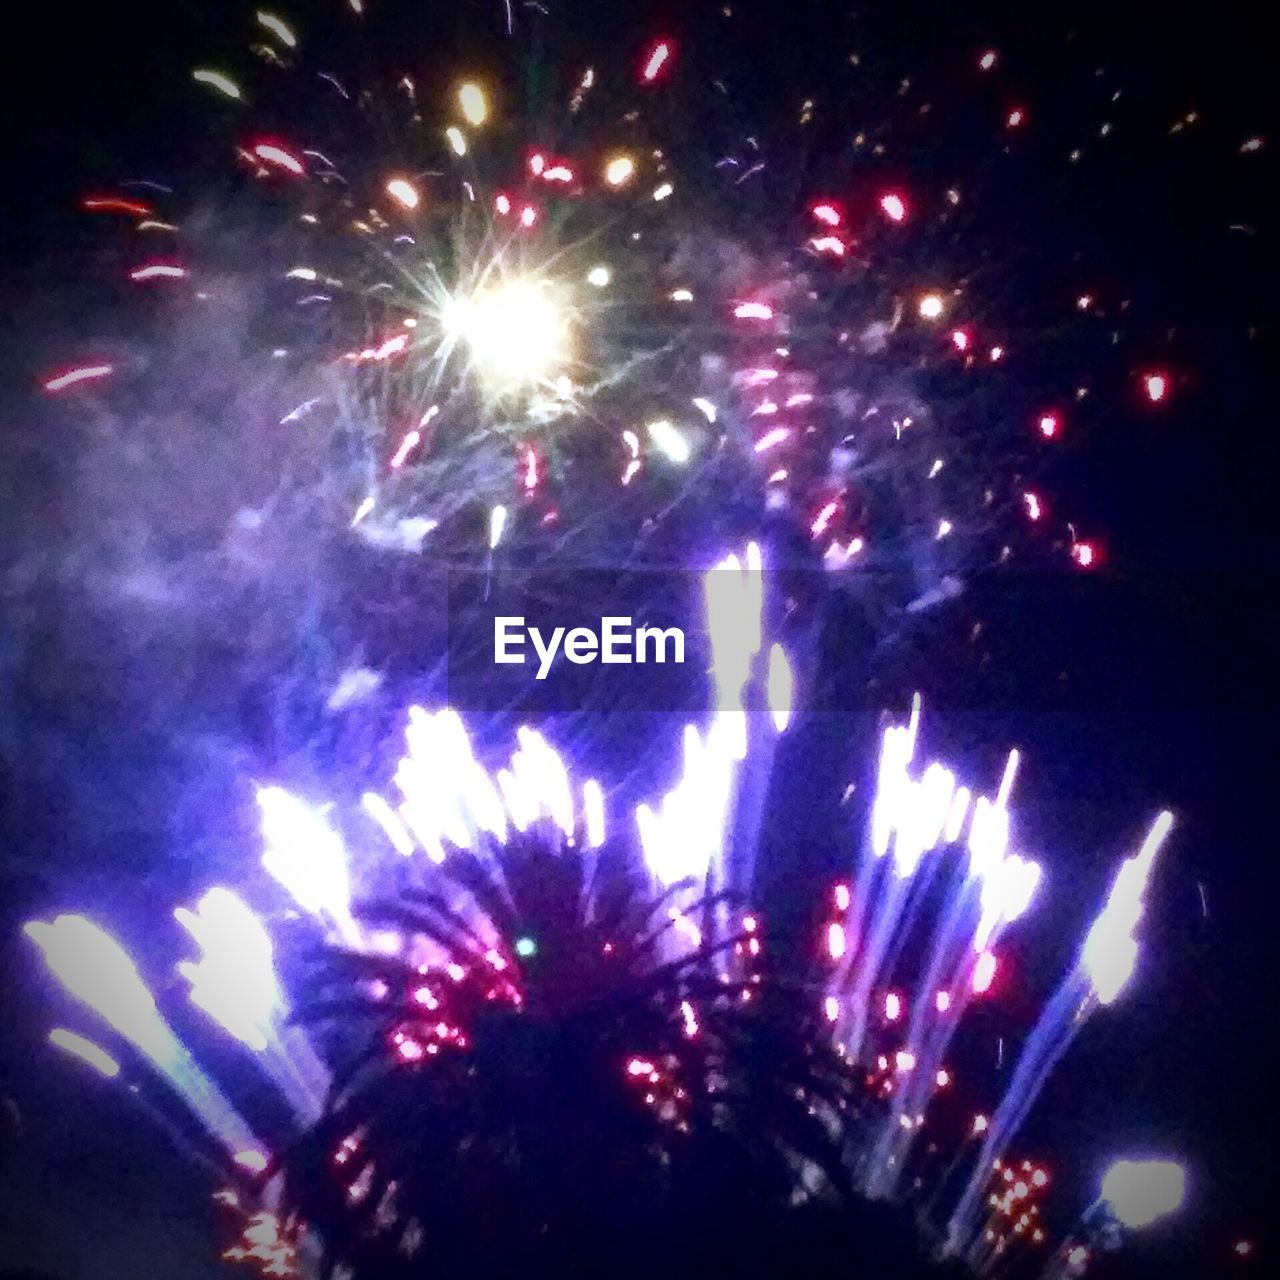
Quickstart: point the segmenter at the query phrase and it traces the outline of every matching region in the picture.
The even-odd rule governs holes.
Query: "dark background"
[[[1035,128],[1069,139],[1105,116],[1091,88],[1095,64],[1126,87],[1114,142],[1066,187],[1055,164],[1026,164],[1033,202],[1056,209],[1042,252],[1085,251],[1094,274],[1172,327],[1178,395],[1161,415],[1136,415],[1092,443],[1064,479],[1067,494],[1108,543],[1107,571],[1086,577],[996,575],[976,585],[966,606],[984,618],[990,661],[977,669],[953,659],[954,634],[931,623],[900,653],[895,688],[924,688],[930,745],[980,779],[992,777],[1007,744],[1026,752],[1017,794],[1022,842],[1046,861],[1050,896],[1012,942],[1018,982],[977,1043],[1016,1037],[1069,958],[1115,867],[1157,806],[1174,806],[1180,822],[1154,884],[1139,976],[1121,1005],[1097,1017],[1048,1087],[1019,1145],[1052,1159],[1062,1222],[1085,1203],[1110,1157],[1147,1149],[1187,1160],[1193,1190],[1182,1216],[1134,1243],[1134,1265],[1162,1275],[1230,1273],[1234,1239],[1258,1240],[1262,1267],[1276,1242],[1268,1219],[1275,1110],[1271,1099],[1276,863],[1274,819],[1275,416],[1266,360],[1275,242],[1265,194],[1272,156],[1242,164],[1239,143],[1270,130],[1271,65],[1253,5],[866,5],[855,19],[834,5],[742,5],[733,38],[760,69],[759,97],[742,109],[764,115],[813,81],[838,34],[883,71],[947,80],[987,47],[998,48]],[[2,431],[20,418],[51,346],[42,321],[57,314],[84,235],[72,208],[82,191],[121,173],[162,177],[202,167],[209,133],[189,92],[190,67],[230,62],[252,20],[228,5],[153,3],[27,10],[4,83]],[[52,878],[31,877],[45,844],[61,869],[77,867],[76,838],[60,825],[54,777],[38,823],[4,824],[5,844],[22,873],[6,878],[4,982],[18,991],[0,1035],[0,1073],[21,1114],[21,1137],[0,1155],[0,1263],[47,1266],[71,1280],[137,1276],[140,1257],[159,1274],[210,1275],[208,1181],[173,1155],[120,1096],[41,1047],[45,992],[12,930],[46,903]],[[833,798],[866,761],[869,724],[825,715],[800,726],[779,767],[788,802],[766,829],[766,848],[777,846],[779,891],[802,893],[815,869],[842,870],[831,841]],[[602,59],[615,46],[629,64],[650,33],[673,32],[688,50],[720,36],[714,6],[551,4],[554,57]],[[414,5],[382,42],[404,60],[451,75],[462,54],[502,53],[502,4]],[[152,848],[95,848],[86,873],[140,884],[137,925],[148,901],[171,902],[201,875],[155,840]],[[22,752],[52,717],[73,738],[93,715],[90,694],[64,672],[51,703],[6,715],[6,752]],[[306,38],[340,41],[350,25],[336,0]],[[1185,145],[1171,146],[1168,124],[1194,109],[1203,123]],[[147,744],[115,729],[121,761],[132,749],[145,772]],[[280,7],[301,28],[304,6]]]

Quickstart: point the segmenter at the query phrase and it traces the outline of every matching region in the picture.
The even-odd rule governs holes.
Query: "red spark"
[[[674,53],[674,45],[669,39],[662,39],[655,42],[647,52],[641,74],[641,78],[644,83],[653,83],[670,63]]]
[[[1038,428],[1041,435],[1047,439],[1054,439],[1059,435],[1061,428],[1061,420],[1058,414],[1054,412],[1049,412],[1041,415],[1038,421]]]
[[[116,196],[87,196],[82,201],[82,208],[88,211],[103,212],[119,212],[141,217],[150,216],[153,211],[151,206],[143,202]]]
[[[905,219],[907,212],[907,207],[903,198],[898,193],[887,193],[880,200],[880,206],[885,215],[893,222],[900,223]]]
[[[830,202],[822,202],[813,206],[811,211],[814,217],[828,226],[833,227],[840,225],[842,218],[839,209]]]

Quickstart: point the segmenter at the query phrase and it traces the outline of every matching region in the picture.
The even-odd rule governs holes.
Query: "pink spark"
[[[773,311],[771,307],[763,303],[745,302],[737,305],[734,312],[735,317],[741,319],[756,319],[767,320],[773,318]]]
[[[261,1172],[267,1168],[268,1162],[267,1157],[259,1151],[249,1149],[237,1152],[233,1158],[236,1164],[253,1172]]]
[[[1035,493],[1028,491],[1023,494],[1024,502],[1027,510],[1028,518],[1033,521],[1039,520],[1043,513],[1043,509],[1041,501]]]
[[[936,1073],[935,1080],[936,1085],[940,1088],[948,1087],[951,1081],[950,1073],[946,1069],[941,1069]]]
[[[839,226],[842,221],[840,211],[832,204],[823,202],[813,206],[811,211],[814,217],[828,226],[833,227]]]
[[[45,391],[55,393],[75,384],[108,376],[114,372],[114,366],[107,364],[97,364],[77,367],[51,377],[43,383]]]
[[[989,71],[995,66],[997,59],[997,52],[994,50],[987,50],[980,58],[978,64],[980,68],[985,71]]]
[[[653,1075],[655,1071],[654,1063],[638,1057],[634,1057],[627,1062],[627,1073],[636,1077]]]
[[[155,263],[133,270],[130,274],[130,279],[136,282],[141,282],[161,278],[183,278],[187,275],[185,269],[175,264]]]
[[[842,925],[838,923],[831,923],[828,929],[828,952],[832,959],[838,960],[842,958],[846,951],[846,934]]]
[[[544,180],[551,182],[569,183],[573,181],[574,175],[570,168],[561,163],[547,170],[543,175]]]
[[[845,884],[839,884],[835,887],[834,894],[834,898],[837,909],[842,912],[849,910],[851,900],[851,894],[849,886]]]
[[[531,447],[526,450],[525,457],[525,464],[524,485],[526,492],[531,492],[536,489],[538,482],[538,476],[537,455]]]
[[[1081,568],[1091,568],[1097,564],[1099,556],[1097,549],[1091,542],[1076,542],[1072,548],[1072,557]]]
[[[914,1054],[908,1051],[903,1050],[896,1053],[895,1058],[895,1065],[898,1071],[905,1073],[911,1071],[916,1066],[916,1059]]]
[[[839,1004],[836,996],[827,996],[824,1001],[824,1009],[825,1015],[830,1022],[835,1022],[839,1015]]]
[[[902,1011],[902,1004],[900,996],[896,993],[891,992],[886,995],[884,1009],[886,1021],[893,1022],[898,1021]]]
[[[951,998],[950,993],[944,990],[940,990],[936,993],[935,1002],[935,1007],[939,1013],[945,1013],[950,1009],[951,1003]]]
[[[298,176],[305,176],[305,169],[301,161],[288,150],[274,143],[263,142],[256,145],[253,149],[253,153],[257,158],[265,163],[274,165]]]
[[[537,211],[532,205],[527,205],[522,208],[520,219],[520,224],[526,228],[531,228],[535,223],[537,219]]]
[[[1053,439],[1058,435],[1061,427],[1060,417],[1055,413],[1046,413],[1041,415],[1038,421],[1038,428],[1042,436],[1048,439]]]
[[[985,950],[981,954],[975,968],[972,980],[972,989],[975,994],[980,995],[985,994],[990,990],[997,971],[997,958],[991,950]]]
[[[893,222],[900,223],[905,219],[907,212],[907,207],[902,197],[895,193],[890,193],[883,196],[880,201],[880,206],[885,215]]]
[[[970,338],[968,333],[962,329],[957,329],[952,332],[951,337],[952,342],[958,351],[963,352],[967,350],[970,344]]]
[[[758,454],[765,452],[786,440],[791,434],[790,429],[780,426],[769,431],[759,439],[754,447],[754,452]]]
[[[1026,117],[1025,109],[1018,107],[1011,110],[1007,117],[1007,126],[1013,128],[1021,126],[1024,122]]]
[[[500,215],[507,215],[511,209],[511,199],[505,194],[499,193],[495,200],[495,207]]]
[[[1158,403],[1166,397],[1168,390],[1168,379],[1163,373],[1153,372],[1143,376],[1143,383],[1146,396],[1153,403]]]
[[[546,165],[545,157],[540,153],[534,153],[529,157],[528,165],[530,172],[535,176],[541,175]]]
[[[672,43],[668,40],[664,39],[656,42],[651,48],[646,59],[641,76],[644,83],[653,83],[663,69],[670,61],[673,52]]]
[[[812,247],[818,252],[831,254],[838,257],[845,255],[846,247],[844,243],[839,237],[833,235],[814,238],[811,242]]]
[[[811,525],[811,536],[820,537],[826,530],[831,519],[834,515],[838,508],[838,504],[833,501],[824,506]]]

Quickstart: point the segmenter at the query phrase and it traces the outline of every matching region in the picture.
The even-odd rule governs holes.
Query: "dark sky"
[[[1140,982],[1121,1008],[1098,1019],[1049,1088],[1027,1139],[1076,1154],[1073,1191],[1079,1196],[1117,1142],[1185,1151],[1196,1187],[1184,1224],[1145,1243],[1150,1265],[1172,1275],[1170,1258],[1191,1249],[1202,1274],[1229,1270],[1228,1243],[1242,1233],[1277,1243],[1266,1219],[1274,1111],[1269,1086],[1276,877],[1271,619],[1275,616],[1274,406],[1262,350],[1271,317],[1274,251],[1264,169],[1241,170],[1238,143],[1274,125],[1265,108],[1274,73],[1251,5],[866,5],[855,20],[841,7],[791,2],[739,5],[742,52],[761,66],[759,112],[809,84],[837,30],[875,59],[914,75],[944,78],[985,46],[1000,48],[1037,127],[1073,134],[1092,63],[1111,69],[1135,100],[1130,130],[1066,195],[1045,254],[1083,246],[1098,270],[1178,331],[1172,346],[1183,385],[1168,414],[1097,440],[1064,479],[1076,505],[1107,533],[1109,574],[1087,583],[993,578],[978,589],[991,623],[994,674],[928,690],[939,739],[977,769],[1003,744],[1017,742],[1030,762],[1020,786],[1026,845],[1043,851],[1063,914],[1029,928],[1023,961],[1045,986],[1066,958],[1053,949],[1078,936],[1117,861],[1154,807],[1175,806],[1181,823],[1157,882]],[[116,174],[171,175],[199,165],[207,134],[189,93],[189,69],[243,43],[226,5],[146,1],[127,5],[35,6],[3,87],[6,127],[1,279],[9,296],[0,363],[6,417],[38,373],[26,317],[51,305],[31,295],[45,272],[58,277],[83,241],[71,209],[81,191]],[[207,1196],[201,1176],[131,1136],[141,1122],[106,1090],[88,1090],[67,1066],[42,1056],[37,1080],[23,1072],[26,1139],[0,1166],[16,1190],[0,1197],[0,1261],[52,1267],[67,1280],[133,1280],[136,1239],[145,1241],[157,1274],[202,1275],[184,1250],[206,1230]],[[501,56],[503,5],[414,5],[368,54],[449,72],[462,53]],[[672,32],[690,48],[717,29],[705,5],[555,4],[555,57]],[[795,769],[796,796],[819,791],[850,766],[817,723],[808,731],[831,776]],[[1203,136],[1175,154],[1162,141],[1163,124],[1192,109],[1203,114]],[[311,26],[314,40],[342,40],[333,0]],[[22,1035],[39,1034],[30,1008],[15,1013]],[[39,905],[24,901],[3,912],[6,927]],[[1054,174],[1030,174],[1051,197]],[[146,1204],[149,1222],[133,1222],[130,1206]],[[22,953],[5,949],[5,973]]]

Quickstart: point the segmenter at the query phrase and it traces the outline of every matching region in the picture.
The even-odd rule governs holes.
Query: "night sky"
[[[1161,354],[1180,378],[1176,400],[1157,417],[1099,411],[1089,442],[1062,475],[1058,493],[1107,543],[1107,563],[1097,575],[993,572],[975,584],[964,607],[985,620],[985,663],[961,663],[959,623],[929,621],[895,659],[895,689],[922,689],[935,753],[988,777],[1009,744],[1025,752],[1017,799],[1022,842],[1045,860],[1053,903],[1010,936],[1014,964],[1039,994],[1057,979],[1121,857],[1159,806],[1175,808],[1179,825],[1155,880],[1138,978],[1122,1004],[1097,1016],[1048,1086],[1019,1145],[1051,1153],[1063,1212],[1085,1205],[1109,1157],[1143,1149],[1176,1152],[1191,1168],[1192,1190],[1184,1213],[1134,1246],[1141,1274],[1232,1274],[1231,1242],[1246,1236],[1274,1253],[1271,1054],[1277,864],[1274,837],[1275,404],[1263,352],[1270,343],[1275,231],[1264,191],[1273,172],[1270,56],[1252,5],[962,5],[824,6],[793,0],[785,4],[736,4],[741,55],[760,67],[760,118],[807,90],[836,33],[883,74],[937,81],[939,111],[949,102],[945,85],[985,47],[998,48],[1039,137],[1065,141],[1108,115],[1092,84],[1096,66],[1124,88],[1115,135],[1074,183],[1032,156],[1019,170],[1008,232],[1024,247],[1020,281],[1058,278],[1065,262],[1086,261],[1090,278],[1177,330]],[[0,923],[4,924],[0,1091],[15,1101],[21,1133],[0,1116],[0,1266],[44,1268],[61,1280],[131,1280],[140,1274],[214,1276],[209,1240],[220,1238],[205,1174],[187,1165],[123,1098],[44,1046],[49,990],[16,928],[33,914],[77,901],[74,884],[87,877],[143,919],[151,904],[175,901],[204,879],[190,852],[174,854],[167,825],[97,840],[84,814],[62,811],[57,763],[46,763],[42,793],[18,797],[12,765],[50,733],[107,745],[110,777],[145,777],[158,730],[103,718],[97,686],[110,660],[75,668],[57,652],[32,653],[3,621],[0,781]],[[80,194],[119,175],[201,178],[211,168],[204,100],[190,92],[190,69],[239,46],[227,4],[144,2],[69,12],[35,5],[5,80],[0,449],[29,417],[32,392],[87,296],[77,276],[92,235],[73,208]],[[814,716],[781,761],[791,804],[767,823],[765,840],[792,849],[774,892],[803,893],[802,883],[844,869],[830,840],[843,781],[868,779],[871,708],[851,696],[850,714]],[[502,4],[415,5],[365,53],[448,78],[464,54],[482,67],[503,53]],[[551,3],[554,54],[572,63],[670,31],[690,50],[717,35],[713,6]],[[990,1012],[989,1036],[1016,1037],[1029,1012],[1015,999]],[[5,467],[0,484],[39,492],[56,505],[56,480]],[[348,24],[314,19],[311,38],[337,42]],[[1202,118],[1187,138],[1170,139],[1169,124],[1193,110]],[[1242,166],[1239,145],[1254,134],[1268,139],[1263,155]],[[1027,231],[1025,207],[1045,213],[1044,233]],[[310,5],[280,6],[300,23]]]

